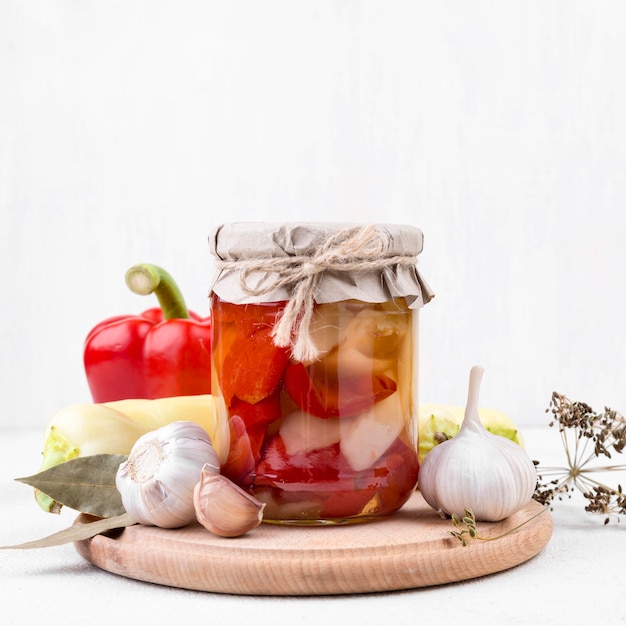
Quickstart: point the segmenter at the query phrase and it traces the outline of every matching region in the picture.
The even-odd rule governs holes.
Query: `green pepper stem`
[[[181,291],[171,275],[159,266],[145,263],[132,266],[126,273],[126,285],[135,293],[141,295],[149,295],[154,293],[157,297],[165,320],[177,318],[189,319],[189,313]]]

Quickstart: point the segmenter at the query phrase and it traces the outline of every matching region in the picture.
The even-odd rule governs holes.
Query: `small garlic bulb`
[[[521,446],[501,436],[493,434],[486,430],[480,421],[478,410],[478,392],[484,369],[477,366],[471,369],[468,396],[464,419],[457,435],[435,446],[425,457],[419,471],[419,489],[426,502],[435,509],[450,515],[455,514],[463,518],[466,507],[471,509],[477,521],[498,521],[508,517],[522,508],[530,501],[536,487],[537,478],[535,465]]]
[[[194,499],[197,521],[214,534],[225,537],[238,537],[255,528],[261,524],[265,503],[258,500],[253,496],[221,474],[213,474],[209,468],[202,470],[201,478],[194,490]]]
[[[116,475],[116,485],[127,513],[138,523],[165,528],[175,528],[184,526],[195,520],[193,492],[203,469],[219,472],[219,459],[204,428],[192,422],[178,421],[169,424],[139,437],[126,460],[120,466]]]

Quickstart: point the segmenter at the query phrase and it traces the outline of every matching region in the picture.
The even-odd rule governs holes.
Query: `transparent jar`
[[[212,338],[212,388],[223,423],[228,423],[231,447],[221,472],[266,504],[263,521],[296,524],[351,523],[391,514],[401,508],[416,488],[418,473],[417,438],[417,359],[419,306],[433,296],[416,272],[415,257],[421,248],[421,233],[411,227],[310,224],[236,224],[219,227],[211,244],[221,270],[211,292]],[[399,230],[412,245],[403,244],[402,266],[384,259],[398,260],[387,232]],[[370,250],[368,242],[382,231],[384,256],[376,246]],[[393,285],[371,290],[388,269]],[[309,289],[309,297],[296,299]]]

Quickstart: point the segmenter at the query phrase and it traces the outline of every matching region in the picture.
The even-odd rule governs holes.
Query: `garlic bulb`
[[[508,517],[522,508],[530,501],[536,487],[537,478],[535,465],[522,447],[508,439],[488,432],[480,421],[478,413],[478,392],[484,369],[478,366],[471,368],[468,396],[464,419],[458,434],[434,447],[425,457],[419,471],[419,489],[427,503],[435,509],[450,515],[455,514],[463,518],[466,507],[471,509],[477,521],[498,521]]]
[[[213,474],[209,468],[202,470],[201,478],[194,490],[194,500],[197,520],[206,528],[213,533],[225,537],[238,537],[261,524],[265,503],[258,500],[250,494],[221,474]]]
[[[138,523],[166,528],[175,528],[184,526],[195,520],[193,492],[203,469],[219,473],[219,461],[208,434],[203,428],[193,422],[177,421],[145,434],[137,439],[126,461],[121,464],[116,475],[116,485],[121,495],[122,502],[128,514]]]

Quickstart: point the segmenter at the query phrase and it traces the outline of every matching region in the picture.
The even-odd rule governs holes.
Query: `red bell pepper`
[[[84,366],[93,401],[97,403],[133,398],[153,399],[173,396],[211,394],[211,318],[203,318],[188,310],[181,293],[173,278],[162,268],[149,264],[141,264],[129,269],[126,275],[126,283],[133,292],[143,295],[156,294],[161,308],[151,308],[139,315],[111,317],[98,324],[89,333],[84,344]]]

